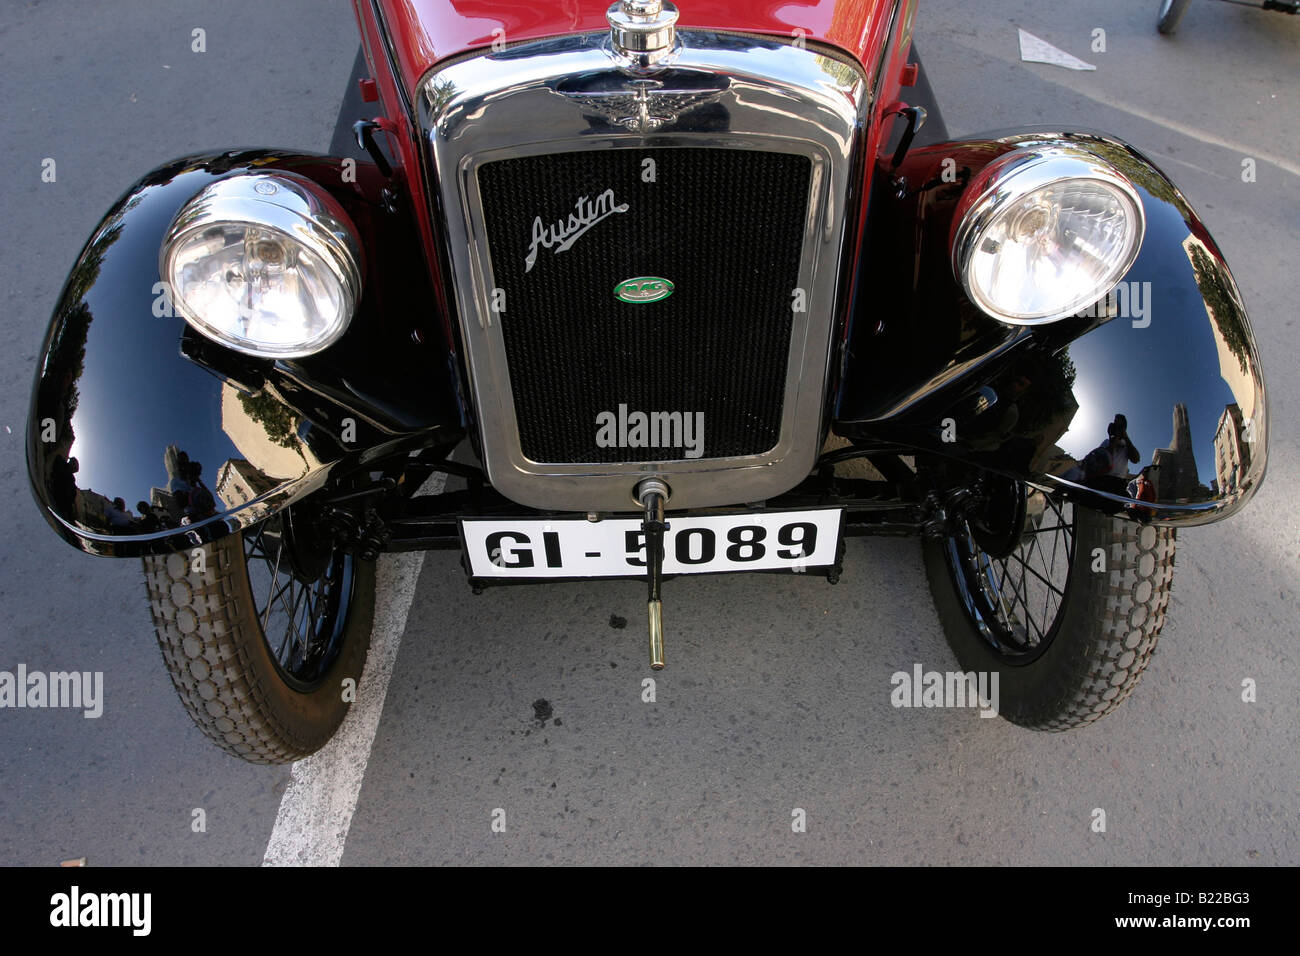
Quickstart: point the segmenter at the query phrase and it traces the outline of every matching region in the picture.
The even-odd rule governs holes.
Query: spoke
[[[270,592],[274,594],[275,585],[278,578],[278,570],[281,557],[283,553],[283,546],[277,552],[276,559],[274,563],[272,577],[270,587]],[[274,602],[274,598],[269,598],[267,602],[262,624],[264,633],[266,629],[269,621],[271,608]]]
[[[1062,597],[1064,597],[1064,592],[1053,585],[1051,581],[1044,577],[1038,572],[1026,564],[1022,560],[1021,565],[1027,572],[1037,578],[1047,587],[1052,591]]]
[[[1042,579],[1046,581],[1052,580],[1054,576],[1054,559],[1048,559],[1045,548],[1041,544],[1039,539],[1035,537],[1034,542],[1035,546],[1034,551],[1038,558],[1039,566],[1042,572]],[[1054,535],[1053,540],[1054,547],[1058,536]],[[1029,570],[1034,570],[1030,566]]]
[[[1017,587],[1015,587],[1015,598],[1019,605],[1026,606],[1026,592],[1024,592],[1024,574],[1014,576],[1017,581]],[[1010,579],[1012,575],[1010,564],[1011,558],[1015,558],[1018,564],[1024,564],[1023,559],[1019,556],[1018,551],[1013,551],[1002,559],[1002,563],[1006,564],[1006,574]]]
[[[265,642],[278,667],[289,679],[310,683],[318,679],[333,660],[338,648],[338,625],[348,610],[348,592],[339,591],[347,585],[347,565],[335,554],[326,555],[325,570],[315,581],[302,581],[294,558],[287,550],[289,546],[288,534],[277,517],[247,530],[243,538],[246,572],[254,595],[262,594],[265,603],[254,612],[261,623]],[[282,567],[285,573],[284,581],[280,575]]]
[[[280,590],[270,598],[268,604],[272,604],[279,599],[280,599],[284,592],[293,586],[295,580],[291,577]]]
[[[289,626],[293,626],[295,615],[303,592],[299,588],[293,591],[292,603],[286,603],[284,598],[281,596],[281,603],[289,617]],[[290,586],[297,582],[290,581]]]
[[[1053,539],[1053,543],[1051,565],[1049,569],[1049,573],[1055,572],[1058,549],[1062,535],[1056,535]],[[1051,593],[1045,595],[1044,606],[1044,621],[1049,620],[1048,616],[1051,598]],[[1067,582],[1069,571],[1067,564]]]
[[[1057,551],[1062,535],[1056,535],[1053,539],[1053,547],[1052,552],[1051,565],[1048,572],[1056,568],[1056,559],[1058,551]]]
[[[327,609],[328,597],[327,589],[323,587],[318,590],[314,591],[312,605],[312,632],[314,636],[317,632]]]
[[[1007,558],[999,559],[1001,567],[1000,583],[1003,587],[999,589],[999,597],[1005,626],[1010,633],[1012,625],[1012,609],[1007,608],[1002,595],[1009,584],[1014,601],[1013,608],[1020,603],[1020,597],[1019,590],[1009,567]]]
[[[989,557],[981,552],[980,557],[986,581],[990,583],[992,591],[997,603],[997,608],[1006,620],[1010,620],[1010,613],[1007,608],[1003,593],[1005,580],[1004,576],[996,576],[992,561]]]
[[[998,606],[995,611],[999,613],[1003,624],[1003,628],[1015,643],[1019,643],[1014,632],[1016,617],[1014,612],[1016,607],[1024,605],[1020,592],[1010,574],[1007,564],[1007,559],[998,559],[1002,568],[1002,573],[999,577],[996,593]],[[1005,593],[1009,583],[1013,602],[1009,608],[1006,602]],[[987,556],[983,556],[991,571],[992,566]]]
[[[1024,620],[1026,627],[1026,639],[1029,644],[1037,646],[1045,636],[1044,627],[1035,619],[1030,601],[1030,583],[1028,578],[1023,572],[1020,576],[1021,588],[1019,593],[1020,603],[1024,612]],[[1021,571],[1037,575],[1028,562],[1032,555],[1032,548],[1030,553],[1023,556],[1017,556]]]
[[[286,628],[286,644],[291,652],[287,656],[291,659],[295,645],[301,646],[301,642],[295,639],[298,635],[298,630],[296,626],[296,621],[299,604],[306,591],[305,587],[294,591],[292,606],[285,607],[288,617]]]
[[[266,527],[266,522],[259,525],[256,536],[249,542],[250,550],[255,549],[260,546]]]
[[[315,588],[306,588],[304,597],[305,611],[304,618],[305,631],[304,638],[304,650],[313,643],[316,633],[317,618],[319,613],[319,595]]]
[[[1026,639],[1029,646],[1037,646],[1044,640],[1045,636],[1044,630],[1035,619],[1026,602],[1025,609]]]
[[[1035,622],[1030,612],[1028,588],[1028,582],[1022,574],[1020,580],[1020,588],[1017,592],[1017,598],[1019,605],[1024,611],[1024,619],[1026,626],[1026,640],[1031,644],[1039,643],[1033,640],[1033,635],[1028,632],[1030,627],[1038,632],[1039,640],[1043,638],[1043,631]]]
[[[1020,542],[1011,554],[995,559],[980,549],[968,524],[964,529],[963,539],[958,539],[963,552],[959,565],[971,589],[980,598],[970,610],[984,638],[1001,652],[1011,654],[1024,653],[1045,644],[1063,607],[1073,567],[1074,515],[1072,504],[1031,491],[1028,501],[1031,511]],[[1051,534],[1050,549],[1043,536]]]
[[[1064,525],[1051,525],[1053,526],[1042,527],[1038,527],[1031,531],[1031,535],[1037,535],[1052,531],[1060,530],[1065,531],[1069,529]]]
[[[1024,621],[1037,632],[1037,640],[1032,640],[1032,634],[1030,643],[1035,645],[1041,644],[1047,635],[1040,624],[1035,618],[1030,606],[1030,581],[1026,576],[1022,576],[1023,583]],[[1028,561],[1036,551],[1040,551],[1036,538],[1033,546],[1023,558],[1018,558],[1022,569],[1034,575],[1034,570]]]

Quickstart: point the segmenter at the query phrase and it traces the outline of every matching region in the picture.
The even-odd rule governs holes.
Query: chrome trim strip
[[[870,90],[861,69],[825,52],[768,38],[682,30],[672,53],[652,67],[632,66],[614,51],[607,33],[550,38],[456,61],[424,79],[416,106],[433,161],[456,282],[455,293],[486,472],[499,492],[528,507],[581,511],[633,511],[636,482],[653,473],[669,481],[676,508],[709,507],[764,499],[784,492],[808,475],[815,462],[824,432],[823,405],[836,318],[844,312],[848,289],[839,282],[849,250],[847,195],[858,192],[850,180],[870,104]],[[500,324],[491,322],[492,273],[476,171],[488,161],[577,150],[669,147],[747,148],[795,153],[809,158],[813,169],[798,286],[805,290],[806,311],[795,314],[779,442],[766,455],[627,464],[540,464],[522,456]],[[619,110],[594,108],[602,99],[632,101],[650,98],[641,115],[656,117],[656,123],[620,121]],[[696,100],[682,90],[708,88],[708,100]],[[693,108],[706,101],[709,109],[696,114]]]

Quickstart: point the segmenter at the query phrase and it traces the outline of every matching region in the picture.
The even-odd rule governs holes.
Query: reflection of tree
[[[1049,424],[1068,411],[1072,415],[1077,406],[1071,390],[1078,372],[1069,356],[1068,349],[1063,349],[1049,357],[1033,364],[1032,371],[1026,370],[1034,386],[1029,396],[1033,400],[1021,402],[1018,430],[1023,434],[1039,434]]]
[[[1176,189],[1159,171],[1145,162],[1134,162],[1132,152],[1125,146],[1099,139],[1089,139],[1086,144],[1087,149],[1123,171],[1125,175],[1137,185],[1155,197],[1169,203],[1181,206],[1183,202]]]
[[[124,208],[103,223],[89,243],[70,274],[56,312],[38,382],[32,428],[44,433],[43,419],[50,418],[55,422],[55,441],[47,442],[43,433],[34,446],[34,465],[62,517],[80,520],[89,501],[78,488],[78,462],[70,456],[75,437],[72,421],[79,402],[79,383],[83,373],[90,325],[94,317],[87,301],[100,273],[109,248],[122,236]]]
[[[1231,352],[1239,361],[1243,374],[1250,374],[1250,337],[1244,322],[1244,307],[1219,257],[1206,246],[1198,236],[1204,233],[1177,189],[1152,166],[1144,162],[1133,162],[1131,153],[1125,146],[1101,140],[1089,140],[1087,149],[1120,168],[1137,185],[1156,198],[1173,205],[1180,210],[1193,233],[1183,244],[1191,263],[1197,284],[1212,318]]]
[[[851,90],[863,84],[863,79],[856,67],[828,56],[820,59],[819,66],[823,72],[832,77],[838,82],[838,86],[844,90]]]
[[[1199,291],[1205,300],[1206,307],[1228,349],[1238,361],[1243,374],[1250,375],[1250,353],[1251,339],[1244,320],[1244,310],[1235,289],[1228,280],[1226,271],[1201,242],[1190,238],[1184,244],[1194,272]]]
[[[443,109],[458,92],[457,87],[447,76],[440,76],[425,85],[424,90],[429,116],[435,119],[439,117]]]
[[[43,369],[39,395],[39,407],[44,412],[55,409],[62,400],[60,433],[70,429],[71,418],[77,407],[79,395],[76,385],[83,372],[86,346],[92,314],[86,300],[100,273],[108,248],[121,237],[123,226],[120,213],[106,223],[88,245],[83,255],[69,276]]]
[[[299,420],[292,410],[266,391],[253,395],[249,395],[241,392],[238,397],[241,405],[248,416],[264,428],[268,439],[274,443],[288,449],[297,450],[300,442],[297,432]]]
[[[84,254],[70,274],[66,290],[65,302],[83,302],[98,279],[107,250],[120,238],[124,227],[123,216],[131,204],[128,203],[103,225],[88,245]]]
[[[58,408],[63,419],[60,423],[60,430],[70,427],[70,421],[78,403],[79,395],[76,385],[84,369],[85,350],[92,314],[84,301],[80,301],[64,314],[51,341],[39,390],[39,409],[43,414]],[[65,404],[59,408],[61,399]]]

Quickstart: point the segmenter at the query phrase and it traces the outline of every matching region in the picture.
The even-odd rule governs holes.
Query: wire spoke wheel
[[[969,526],[963,523],[958,533],[946,539],[947,555],[955,586],[980,634],[1001,660],[1013,664],[1030,662],[1045,650],[1057,632],[1071,576],[1076,538],[1074,508],[1069,502],[1051,498],[1035,488],[1027,494],[1025,527],[1019,543],[1007,556],[994,557],[981,548]]]
[[[283,515],[277,515],[244,533],[243,545],[248,576],[259,622],[271,655],[287,682],[296,689],[308,690],[319,682],[338,656],[352,592],[354,558],[345,554],[328,554],[321,568],[303,569],[304,562],[294,550],[300,544],[289,537],[289,523]],[[319,555],[311,556],[320,565]]]
[[[992,521],[993,528],[958,520],[944,537],[922,542],[926,569],[939,620],[963,671],[989,672],[1000,679],[998,713],[1014,723],[1038,730],[1060,731],[1082,726],[1112,711],[1136,686],[1152,655],[1167,612],[1172,585],[1176,539],[1173,529],[1145,524],[1124,515],[1107,514],[1033,488],[1020,487],[1025,507],[1022,517],[1005,507],[991,514],[1012,520]]]

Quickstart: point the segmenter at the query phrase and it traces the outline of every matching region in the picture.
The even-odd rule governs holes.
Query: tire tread
[[[1073,694],[1060,701],[1057,716],[1029,725],[1041,730],[1064,731],[1094,722],[1114,710],[1137,686],[1154,653],[1168,611],[1175,567],[1176,531],[1082,511],[1080,521],[1096,522],[1105,543],[1107,570],[1104,574],[1087,573],[1087,606],[1104,609],[1086,648],[1082,679],[1075,686]],[[1142,598],[1143,585],[1149,586],[1149,594]]]
[[[267,692],[249,658],[250,641],[263,641],[247,579],[240,535],[233,535],[203,546],[205,571],[195,572],[190,551],[143,558],[144,575],[155,632],[166,666],[179,697],[196,725],[224,751],[253,763],[278,764],[295,761],[319,748],[324,742],[303,739],[277,717]]]

